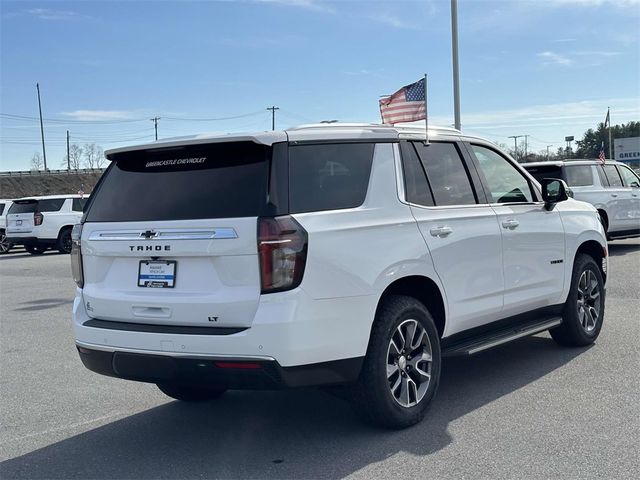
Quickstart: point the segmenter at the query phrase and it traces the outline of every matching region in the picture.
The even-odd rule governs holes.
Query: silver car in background
[[[544,178],[558,178],[564,180],[572,190],[575,199],[590,203],[598,209],[603,224],[609,239],[620,239],[640,236],[640,179],[633,170],[623,163],[614,161],[607,161],[603,164],[597,160],[568,160],[564,161],[538,162],[522,164],[539,182]]]

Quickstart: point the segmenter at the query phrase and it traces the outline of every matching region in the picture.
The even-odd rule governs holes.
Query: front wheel
[[[27,245],[24,247],[27,252],[33,255],[40,255],[44,253],[47,249],[47,248],[42,246],[36,245]]]
[[[559,344],[569,346],[585,346],[593,343],[599,335],[603,322],[605,303],[605,296],[604,283],[600,269],[592,257],[582,254],[578,254],[574,263],[570,291],[563,310],[563,323],[559,326],[549,330],[552,337]]]
[[[174,384],[157,384],[157,387],[165,394],[177,400],[191,402],[195,402],[211,400],[219,397],[227,390],[222,388],[212,388],[189,386]]]
[[[436,392],[439,380],[441,362],[439,336],[431,315],[422,303],[411,297],[395,295],[384,299],[376,315],[364,364],[359,378],[353,392],[353,401],[356,412],[369,422],[384,427],[398,429],[410,426],[422,420]]]

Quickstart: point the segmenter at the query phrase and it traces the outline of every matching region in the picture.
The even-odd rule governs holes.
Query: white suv
[[[88,198],[80,195],[53,195],[45,196],[27,197],[15,200],[9,209],[6,217],[6,231],[7,241],[14,245],[23,245],[30,254],[41,254],[50,248],[54,247],[62,253],[71,253],[71,232],[73,225],[78,223],[82,217],[82,209]]]
[[[523,164],[525,169],[540,181],[544,178],[558,178],[564,180],[568,185],[573,193],[573,198],[590,203],[597,209],[606,232],[609,239],[619,239],[636,237],[640,236],[640,178],[627,166],[620,162],[608,161],[604,164],[596,160],[567,160],[569,161],[538,162]]]
[[[436,392],[443,355],[468,355],[546,329],[562,345],[588,345],[599,335],[604,315],[607,244],[595,207],[568,198],[562,180],[545,180],[541,186],[515,162],[489,142],[449,129],[431,129],[431,143],[425,144],[424,129],[369,125],[331,125],[302,126],[285,131],[232,136],[199,136],[107,151],[111,163],[92,195],[82,223],[73,229],[72,272],[78,287],[73,309],[73,324],[80,358],[86,367],[101,374],[157,384],[167,395],[182,400],[214,399],[228,389],[344,384],[365,419],[397,429],[419,422]]]

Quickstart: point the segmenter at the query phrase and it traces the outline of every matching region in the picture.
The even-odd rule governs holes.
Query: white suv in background
[[[13,245],[7,241],[6,236],[6,215],[8,211],[12,204],[11,200],[0,199],[0,254],[4,254],[9,252]]]
[[[79,222],[82,216],[82,209],[87,200],[87,196],[75,195],[54,195],[48,196],[27,197],[14,200],[7,214],[6,227],[7,240],[14,245],[23,245],[30,254],[41,254],[49,248],[56,248],[62,253],[69,253],[71,249],[71,232],[73,225]]]
[[[620,239],[640,236],[640,178],[627,166],[620,162],[608,161],[604,164],[596,160],[569,160],[563,161],[526,163],[522,166],[539,181],[545,178],[556,178],[563,179],[571,189],[574,198],[592,204],[598,210],[609,239]]]
[[[431,129],[431,143],[425,144],[425,130],[384,125],[315,125],[250,135],[196,136],[107,151],[111,163],[92,195],[81,224],[73,228],[72,273],[78,286],[73,308],[73,324],[79,356],[86,367],[104,375],[157,384],[167,395],[180,400],[206,400],[220,396],[225,390],[343,384],[365,420],[399,429],[420,421],[436,392],[443,355],[466,355],[546,330],[560,345],[591,345],[603,325],[608,244],[597,211],[591,205],[568,198],[562,180],[543,180],[542,187],[519,165],[490,142],[449,129]]]

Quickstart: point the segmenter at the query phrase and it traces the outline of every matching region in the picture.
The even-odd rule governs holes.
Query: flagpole
[[[427,75],[425,72],[424,77],[424,87],[425,91],[424,92],[425,114],[425,126],[426,136],[425,145],[429,145],[429,140],[428,121],[427,100],[428,87],[427,86]]]
[[[609,159],[613,159],[612,150],[611,130],[610,108],[611,107],[608,107],[608,110],[607,117],[609,120],[608,124],[609,128],[608,130],[609,146]]]

